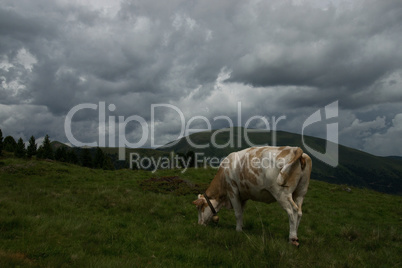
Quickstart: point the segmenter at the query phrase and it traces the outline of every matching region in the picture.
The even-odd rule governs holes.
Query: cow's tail
[[[301,169],[304,170],[306,163],[305,159],[302,157],[303,153],[302,149],[298,147],[292,149],[290,159],[281,169],[279,174],[277,178],[277,183],[281,186],[291,186],[293,181],[292,178],[293,178],[293,174],[299,165],[300,162]]]

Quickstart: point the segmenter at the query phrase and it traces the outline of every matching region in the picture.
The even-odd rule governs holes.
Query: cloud
[[[327,10],[308,5],[296,6],[285,0],[282,5],[277,5],[275,9],[264,7],[258,9],[257,14],[258,25],[266,26],[259,42],[254,42],[234,66],[233,80],[244,82],[259,86],[282,85],[294,84],[324,88],[339,87],[345,87],[353,91],[360,90],[386,75],[397,67],[402,55],[398,50],[400,38],[393,35],[402,29],[397,23],[396,7],[400,11],[399,3],[379,5],[375,3],[366,2],[364,7],[357,7],[347,10],[331,6]],[[381,24],[371,18],[377,15],[381,16]],[[360,12],[362,8],[365,12]],[[267,6],[271,6],[270,2]]]
[[[377,133],[386,129],[386,121],[384,115],[383,117],[377,116],[374,120],[370,121],[363,121],[359,119],[352,115],[347,122],[345,122],[347,126],[342,129],[339,134],[345,145],[352,146],[356,148],[363,149],[367,149],[365,145],[365,139],[373,135],[373,133]]]
[[[84,103],[115,105],[115,111],[106,111],[106,116],[142,116],[150,125],[152,104],[162,103],[174,105],[183,112],[186,122],[193,116],[205,116],[217,128],[227,125],[226,120],[212,120],[217,116],[227,116],[234,122],[238,122],[237,102],[241,101],[243,124],[254,115],[261,115],[273,122],[273,117],[286,116],[277,126],[281,129],[300,133],[302,124],[309,114],[339,99],[341,137],[348,145],[365,150],[369,148],[353,136],[360,135],[364,139],[375,133],[387,133],[402,101],[400,90],[402,83],[402,53],[400,49],[402,34],[402,4],[398,1],[282,1],[195,1],[190,5],[188,1],[178,0],[165,2],[136,0],[69,1],[63,0],[14,1],[5,0],[0,8],[0,101],[2,114],[0,124],[2,131],[13,135],[49,133],[55,139],[66,141],[63,125],[65,117],[72,107]],[[98,133],[98,112],[86,110],[74,117],[74,134],[84,141],[96,141]],[[177,137],[181,124],[174,111],[157,113],[158,129],[155,139],[161,144]],[[137,140],[140,130],[134,123],[127,127],[127,136]],[[309,128],[310,135],[325,136],[325,127],[319,125]],[[18,127],[7,122],[6,114],[27,123]],[[32,112],[39,112],[41,116],[32,118]],[[193,126],[203,124],[201,120]]]
[[[359,138],[368,136],[372,134],[372,130],[384,129],[385,125],[385,118],[383,117],[377,117],[375,120],[367,122],[363,122],[359,119],[355,119],[350,126],[343,129],[341,133],[342,134],[351,134]]]
[[[387,156],[394,155],[402,155],[402,149],[399,145],[398,142],[402,136],[402,113],[396,115],[392,120],[391,126],[384,132],[378,132],[364,138],[364,150],[375,155]]]
[[[64,122],[57,117],[51,114],[46,107],[33,105],[4,105],[0,104],[0,116],[1,128],[4,136],[12,135],[15,139],[22,138],[26,142],[32,134],[37,138],[43,137],[48,134],[55,139],[64,139],[65,135],[62,127]]]

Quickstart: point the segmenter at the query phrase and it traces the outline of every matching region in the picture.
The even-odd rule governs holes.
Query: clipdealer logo
[[[305,142],[304,129],[309,126],[321,121],[326,120],[330,121],[338,117],[338,100],[325,106],[324,109],[319,109],[312,114],[307,118],[303,124],[302,129],[302,141],[303,145],[309,153],[318,159],[327,164],[335,168],[339,164],[338,139],[339,134],[338,127],[338,122],[326,123],[326,140],[325,153],[321,153],[307,145]],[[322,112],[325,116],[320,116]]]
[[[201,144],[194,143],[190,138],[190,134],[202,131],[211,131],[212,129],[210,120],[204,116],[198,115],[192,117],[186,121],[184,114],[178,107],[170,104],[151,104],[151,117],[149,122],[139,115],[132,115],[128,117],[120,116],[109,116],[106,121],[106,110],[113,113],[117,107],[113,104],[109,104],[106,109],[106,103],[101,101],[97,104],[91,103],[78,104],[71,109],[66,116],[64,124],[66,137],[73,146],[82,147],[118,147],[119,155],[119,160],[126,160],[126,148],[141,148],[148,142],[152,148],[160,147],[164,144],[156,144],[155,131],[155,126],[157,121],[155,117],[156,110],[167,112],[176,113],[181,124],[180,128],[180,132],[176,141],[169,143],[169,147],[179,143],[180,138],[185,138],[188,144],[195,149],[202,149],[211,146],[214,148],[238,147],[239,148],[243,147],[243,137],[246,146],[251,147],[258,146],[251,141],[249,137],[249,133],[254,132],[272,132],[270,145],[275,146],[277,141],[276,132],[278,123],[282,120],[287,119],[285,115],[277,117],[273,116],[269,118],[266,116],[256,115],[248,118],[243,125],[241,101],[237,105],[237,118],[236,122],[226,115],[220,115],[213,118],[213,122],[218,121],[226,121],[230,128],[216,130],[212,135],[209,143]],[[325,163],[333,167],[338,166],[338,123],[330,123],[326,125],[326,132],[327,132],[325,153],[321,153],[315,150],[306,144],[304,137],[304,132],[305,128],[321,121],[336,118],[338,117],[338,100],[316,111],[307,118],[303,124],[301,132],[302,134],[302,144],[308,153]],[[88,142],[82,142],[75,138],[72,131],[72,124],[74,115],[78,112],[85,109],[98,110],[98,141]],[[132,122],[139,124],[140,128],[141,138],[136,142],[127,141],[126,132],[127,125]],[[216,135],[224,132],[228,132],[229,136],[228,142],[224,144],[217,143]],[[202,122],[206,124],[206,128],[202,129],[195,129],[190,126],[195,122]],[[248,129],[253,121],[258,121],[264,128],[256,129]],[[139,161],[139,154],[130,155],[130,163],[134,161]],[[236,125],[245,127],[243,128],[232,129]],[[165,166],[175,166],[171,162]],[[108,136],[108,145],[106,142],[106,136]],[[149,159],[156,163],[158,161],[153,159]],[[325,116],[320,116],[322,111]],[[234,131],[237,131],[236,136]]]

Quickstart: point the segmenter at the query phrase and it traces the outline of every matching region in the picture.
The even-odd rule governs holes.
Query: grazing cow
[[[247,199],[269,203],[277,201],[288,214],[290,227],[289,242],[297,246],[299,246],[297,232],[302,214],[302,206],[303,200],[308,188],[312,165],[311,158],[298,147],[275,147],[265,146],[263,147],[255,147],[232,153],[224,159],[221,163],[217,173],[204,194],[199,194],[198,199],[192,202],[198,207],[198,223],[204,225],[208,223],[212,218],[216,223],[219,219],[217,213],[222,207],[233,208],[236,216],[236,231],[242,231],[243,219],[243,212]]]

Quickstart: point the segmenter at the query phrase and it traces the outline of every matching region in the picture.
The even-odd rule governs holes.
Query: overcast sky
[[[377,155],[402,155],[402,4],[401,0],[355,1],[305,1],[171,0],[167,1],[93,0],[0,0],[0,126],[4,136],[10,135],[27,140],[32,135],[39,139],[48,133],[51,139],[69,143],[65,130],[65,120],[68,113],[79,104],[94,104],[95,108],[78,109],[73,115],[71,127],[74,138],[83,142],[99,142],[99,119],[102,103],[106,104],[104,119],[115,121],[115,138],[122,134],[129,142],[136,143],[149,131],[143,146],[160,145],[179,138],[182,121],[194,128],[206,128],[205,116],[213,128],[228,127],[233,120],[233,125],[243,125],[254,116],[264,116],[272,129],[274,118],[287,117],[277,122],[277,129],[301,133],[303,124],[310,114],[338,100],[339,116],[330,122],[339,122],[339,143]],[[119,116],[125,119],[135,115],[145,120],[149,128],[145,131],[138,122],[133,121],[127,124],[125,133],[119,133]],[[325,121],[304,128],[307,134],[322,137],[326,135]],[[106,146],[113,125],[106,122]],[[256,119],[248,126],[263,127],[263,121]],[[152,110],[152,104],[166,105]]]

